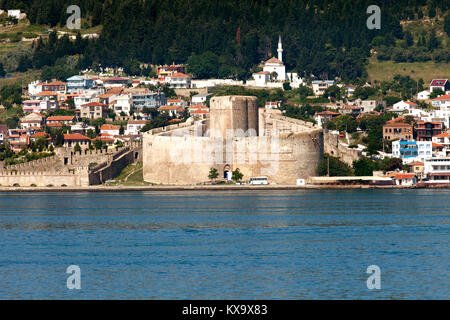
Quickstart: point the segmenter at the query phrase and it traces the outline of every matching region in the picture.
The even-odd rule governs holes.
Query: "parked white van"
[[[266,177],[253,177],[249,179],[249,184],[254,185],[267,185],[268,183],[268,178]]]

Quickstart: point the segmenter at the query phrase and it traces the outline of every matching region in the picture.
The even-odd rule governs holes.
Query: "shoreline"
[[[377,186],[371,185],[329,185],[325,186],[317,185],[308,185],[304,186],[290,185],[261,185],[257,186],[241,185],[230,185],[226,186],[220,185],[182,186],[160,185],[162,186],[109,186],[99,185],[101,186],[77,187],[0,187],[0,192],[16,193],[27,192],[113,192],[146,191],[236,191],[287,190],[319,190],[372,189],[449,189],[450,185],[416,186],[403,186],[381,185]]]

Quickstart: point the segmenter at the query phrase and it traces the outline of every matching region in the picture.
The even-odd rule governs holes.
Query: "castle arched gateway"
[[[297,179],[304,179],[315,175],[323,154],[323,133],[321,128],[305,121],[284,117],[279,110],[258,108],[257,98],[249,96],[223,96],[211,98],[210,117],[196,122],[192,117],[184,123],[151,130],[143,135],[143,172],[144,180],[151,183],[173,185],[191,185],[209,181],[209,170],[215,167],[221,179],[231,178],[231,171],[239,167],[245,181],[252,177],[267,176],[270,183],[285,184],[296,184]]]
[[[231,180],[231,173],[232,171],[230,165],[226,164],[223,168],[223,178],[227,180]]]

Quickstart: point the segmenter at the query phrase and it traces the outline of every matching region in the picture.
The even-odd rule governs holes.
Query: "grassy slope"
[[[416,79],[422,78],[426,85],[434,78],[449,78],[450,74],[450,63],[435,63],[431,61],[425,62],[403,63],[396,63],[392,61],[385,61],[381,62],[376,60],[375,58],[371,58],[367,67],[368,76],[370,81],[391,81],[396,74],[405,75],[409,75],[411,78]]]
[[[143,180],[143,166],[142,162],[138,162],[129,165],[123,169],[119,176],[118,175],[110,185],[114,185],[119,186],[121,185],[126,186],[138,186],[151,185]]]
[[[422,78],[427,86],[433,78],[450,78],[450,63],[434,63],[433,61],[408,63],[396,63],[392,61],[377,61],[376,57],[369,58],[369,63],[367,67],[367,71],[369,76],[369,80],[373,82],[374,80],[383,81],[391,81],[394,75],[398,74],[406,76],[407,75],[416,80]],[[414,20],[402,21],[401,24],[404,31],[409,30],[414,38],[414,42],[417,43],[419,37],[423,34],[427,35],[431,30],[435,30],[437,38],[439,39],[444,49],[445,48],[449,48],[449,40],[443,29],[443,17],[439,17],[439,19],[430,19],[426,17],[420,20]]]

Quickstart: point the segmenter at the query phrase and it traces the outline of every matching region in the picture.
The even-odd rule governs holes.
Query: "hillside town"
[[[122,68],[106,68],[97,73],[90,70],[69,77],[63,81],[55,79],[44,81],[36,80],[21,88],[19,93],[6,86],[2,90],[2,101],[8,101],[1,106],[4,110],[21,108],[16,122],[6,118],[0,126],[0,160],[5,168],[26,162],[52,156],[58,147],[80,153],[95,150],[112,150],[141,141],[143,133],[156,128],[182,123],[189,119],[196,120],[207,119],[209,115],[210,101],[216,94],[223,95],[237,90],[248,95],[256,94],[265,109],[276,110],[285,116],[311,122],[325,131],[325,136],[336,140],[336,145],[331,147],[330,139],[326,138],[324,148],[327,157],[344,162],[356,176],[378,176],[395,185],[436,184],[450,183],[450,84],[448,79],[433,79],[427,88],[416,82],[415,94],[406,95],[409,99],[392,98],[372,98],[381,85],[367,83],[357,86],[337,79],[331,80],[314,77],[300,77],[297,73],[287,72],[283,60],[282,40],[279,36],[277,50],[278,55],[260,63],[260,69],[245,81],[230,79],[193,79],[182,64],[163,65],[155,66],[155,77],[132,77],[125,75]],[[390,168],[374,168],[356,174],[355,163],[363,161],[380,161],[394,158],[400,160]],[[355,183],[355,178],[331,178],[344,174],[330,170],[328,162],[327,172],[317,174],[329,176],[316,183]],[[337,148],[336,154],[327,151]],[[297,102],[294,98],[299,96],[302,101]],[[268,93],[261,98],[259,93]],[[16,95],[13,102],[9,97]]]

